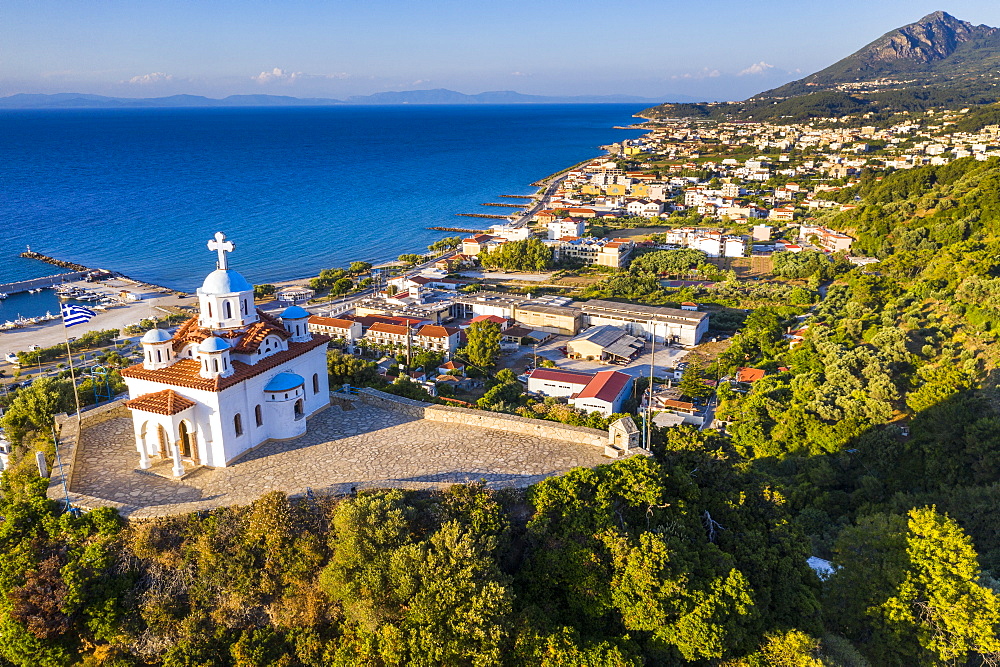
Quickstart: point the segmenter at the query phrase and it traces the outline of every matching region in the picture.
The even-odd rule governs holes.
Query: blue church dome
[[[265,387],[263,391],[272,392],[281,392],[290,391],[304,384],[304,379],[296,373],[282,372],[271,379]]]
[[[296,304],[285,309],[280,316],[282,320],[303,319],[307,318],[312,314]]]

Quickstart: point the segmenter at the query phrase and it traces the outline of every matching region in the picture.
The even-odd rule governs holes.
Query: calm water
[[[315,275],[322,268],[342,266],[354,260],[383,261],[416,250],[447,234],[426,230],[428,226],[484,227],[494,221],[453,216],[460,212],[504,213],[503,209],[480,207],[501,194],[531,194],[529,183],[600,152],[596,146],[639,135],[636,131],[611,130],[612,125],[633,123],[637,105],[540,105],[536,106],[372,107],[265,109],[76,110],[0,112],[0,283],[55,273],[55,267],[15,257],[27,244],[43,253],[176,288],[193,290],[214,266],[215,256],[204,247],[213,232],[221,229],[238,245],[230,264],[256,283]]]

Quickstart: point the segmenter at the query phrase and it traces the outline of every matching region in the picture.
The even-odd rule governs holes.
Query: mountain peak
[[[947,21],[962,22],[943,10],[938,10],[925,16],[916,22],[917,24],[937,21]]]
[[[761,97],[784,97],[824,90],[854,91],[874,87],[882,88],[917,81],[928,83],[972,74],[977,75],[992,68],[994,54],[1000,53],[1000,30],[984,25],[976,25],[959,19],[939,9],[915,22],[888,32],[847,57],[820,71],[774,90],[762,93]]]

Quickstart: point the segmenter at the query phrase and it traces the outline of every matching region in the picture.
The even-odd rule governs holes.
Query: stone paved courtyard
[[[131,419],[114,418],[84,430],[71,491],[120,507],[121,514],[137,518],[168,515],[216,507],[249,503],[267,492],[279,490],[292,495],[302,494],[309,488],[318,493],[348,493],[352,488],[399,487],[417,489],[446,487],[451,484],[485,480],[490,487],[514,486],[522,487],[581,465],[589,467],[608,462],[598,447],[493,430],[410,418],[401,414],[358,403],[352,411],[333,406],[310,419],[308,434],[290,441],[269,441],[228,468],[200,468],[178,481],[139,470]]]

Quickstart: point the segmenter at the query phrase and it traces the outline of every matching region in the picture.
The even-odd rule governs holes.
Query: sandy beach
[[[120,329],[143,319],[166,314],[160,308],[196,304],[194,297],[180,297],[161,288],[155,288],[121,280],[107,280],[95,283],[71,283],[91,290],[116,294],[123,289],[135,294],[140,299],[126,305],[111,307],[104,311],[99,311],[96,317],[84,324],[76,325],[68,330],[70,337],[78,337],[85,332],[95,330]],[[31,344],[48,347],[63,343],[65,334],[61,318],[35,326],[0,332],[0,358],[11,352],[26,351]]]

